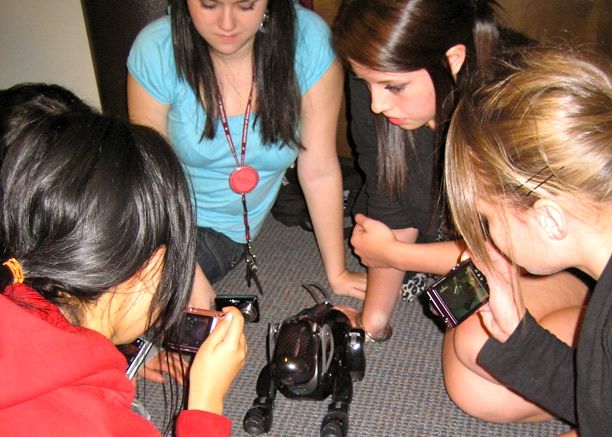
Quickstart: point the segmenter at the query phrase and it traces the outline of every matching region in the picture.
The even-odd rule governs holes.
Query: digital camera
[[[217,295],[215,298],[215,306],[218,311],[220,311],[225,307],[232,306],[239,309],[244,318],[245,322],[252,323],[260,322],[260,314],[258,301],[258,297],[255,295]]]
[[[116,346],[125,357],[127,361],[126,374],[130,380],[135,376],[140,367],[145,361],[148,354],[152,346],[151,342],[141,337],[140,337],[130,343]]]
[[[488,301],[489,291],[486,279],[483,273],[476,268],[472,261],[468,259],[454,267],[452,270],[428,288],[427,294],[433,306],[432,309],[441,316],[448,327],[454,327],[458,325],[476,311]]]
[[[180,329],[176,335],[167,340],[166,345],[170,348],[178,351],[190,353],[196,353],[202,344],[224,316],[223,312],[190,307],[185,310],[183,319],[180,324]]]

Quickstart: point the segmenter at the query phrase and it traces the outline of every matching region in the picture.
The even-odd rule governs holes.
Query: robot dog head
[[[318,388],[322,378],[328,370],[332,362],[334,346],[332,333],[326,324],[321,324],[308,315],[300,314],[285,320],[278,326],[270,331],[269,343],[270,371],[273,379],[281,383],[289,390],[297,395],[307,395],[314,392]],[[328,303],[315,306],[323,305],[327,307]]]

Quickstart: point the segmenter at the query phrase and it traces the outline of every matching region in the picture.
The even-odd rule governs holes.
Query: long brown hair
[[[295,148],[302,147],[298,134],[301,109],[301,94],[294,66],[296,49],[297,16],[293,0],[269,0],[267,10],[266,32],[257,32],[254,44],[254,60],[257,79],[255,85],[257,96],[256,114],[253,123],[261,123],[261,141],[266,144],[280,143],[280,149],[286,145]],[[215,124],[219,117],[218,100],[219,91],[214,67],[210,56],[208,43],[202,38],[192,23],[186,0],[169,0],[172,26],[172,38],[178,75],[187,82],[198,98],[201,106],[206,109],[207,116],[201,138],[214,138],[216,131]]]
[[[425,68],[430,75],[436,92],[436,136],[439,144],[434,160],[434,174],[439,181],[443,156],[444,136],[458,97],[474,72],[484,70],[492,58],[499,50],[499,29],[495,19],[494,8],[497,4],[492,0],[403,0],[345,0],[333,28],[333,43],[340,58],[346,62],[350,60],[372,69],[385,72],[407,72]],[[407,132],[400,128],[389,124],[384,116],[380,115],[376,118],[379,155],[378,165],[379,185],[389,190],[403,190],[406,178],[405,147],[410,142]],[[459,44],[466,46],[466,59],[455,81],[446,57],[446,52],[452,47]]]
[[[483,245],[487,238],[482,220],[475,203],[480,199],[492,205],[517,210],[529,208],[540,198],[565,199],[572,203],[572,213],[587,217],[595,222],[610,205],[612,190],[612,62],[603,56],[565,47],[553,48],[536,47],[515,53],[499,64],[492,80],[474,92],[465,95],[459,104],[450,126],[445,157],[445,186],[454,223],[475,256],[486,263],[489,259]]]

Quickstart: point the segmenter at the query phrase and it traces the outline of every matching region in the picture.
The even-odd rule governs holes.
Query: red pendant
[[[247,166],[240,166],[231,173],[229,180],[229,185],[233,191],[239,194],[244,194],[248,193],[254,189],[257,185],[259,178],[258,173],[253,167]]]

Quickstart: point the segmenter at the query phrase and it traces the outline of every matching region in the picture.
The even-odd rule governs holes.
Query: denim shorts
[[[211,284],[219,281],[232,269],[244,259],[246,254],[246,245],[232,240],[223,234],[208,228],[197,227],[196,254],[198,262],[204,273]]]

